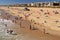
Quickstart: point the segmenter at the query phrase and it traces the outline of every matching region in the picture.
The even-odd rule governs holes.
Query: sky
[[[4,5],[15,4],[26,3],[37,2],[51,2],[55,1],[60,2],[60,0],[0,0],[0,5]]]

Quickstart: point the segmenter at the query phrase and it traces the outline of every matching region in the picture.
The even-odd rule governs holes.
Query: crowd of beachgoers
[[[2,19],[10,20],[14,23],[20,26],[20,28],[24,28],[30,30],[37,30],[41,31],[45,34],[49,34],[50,35],[51,34],[56,35],[60,35],[59,32],[60,34],[60,17],[59,19],[60,15],[60,9],[58,8],[41,8],[27,7],[1,7],[0,10],[0,16],[4,18]],[[13,30],[7,30],[7,34],[8,33],[12,34]],[[7,24],[4,25],[7,26]],[[47,38],[48,38],[48,37],[47,36]]]
[[[5,13],[2,13],[2,16],[8,20],[13,20],[11,21],[17,24],[21,26],[19,27],[24,27],[28,29],[35,29],[33,30],[38,29],[44,31],[44,34],[46,30],[48,34],[49,33],[51,33],[48,31],[51,31],[47,29],[50,29],[58,31],[57,33],[59,34],[59,31],[60,27],[59,29],[60,25],[60,17],[59,19],[60,15],[60,9],[58,8],[35,8],[31,7],[33,8],[23,7],[4,7],[6,8],[1,8]],[[7,12],[5,12],[5,11],[6,11]],[[53,32],[53,34],[54,34],[54,33]]]

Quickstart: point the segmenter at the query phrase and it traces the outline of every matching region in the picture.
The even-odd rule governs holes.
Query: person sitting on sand
[[[43,12],[43,9],[40,9],[41,12]]]
[[[18,17],[15,17],[15,20],[18,20]]]
[[[59,14],[59,12],[57,11],[52,11],[56,14]]]
[[[56,11],[55,14],[59,14],[60,13]]]
[[[17,35],[13,30],[9,29],[8,28],[7,33],[14,35]]]
[[[58,23],[60,21],[57,20],[54,22]]]
[[[12,34],[13,30],[9,29],[8,28],[7,33],[8,33]]]

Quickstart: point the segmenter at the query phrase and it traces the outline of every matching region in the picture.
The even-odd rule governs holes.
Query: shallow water
[[[7,30],[7,27],[5,26],[6,23],[8,25],[8,27],[11,26],[13,23],[11,22],[11,20],[6,20],[5,18],[4,21],[2,21],[3,19],[0,19],[0,40],[15,40],[15,38],[14,38],[15,36],[14,35],[11,35],[7,33],[6,29]],[[17,35],[16,36],[17,36]]]

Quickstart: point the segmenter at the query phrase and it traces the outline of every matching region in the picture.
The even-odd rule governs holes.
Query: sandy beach
[[[0,15],[3,19],[6,19],[6,20],[11,20],[12,23],[14,23],[14,24],[12,24],[12,26],[9,27],[7,27],[7,30],[8,28],[12,28],[17,33],[17,35],[19,35],[19,38],[17,38],[16,40],[20,40],[19,38],[22,37],[21,40],[60,40],[60,8],[36,8],[36,7],[28,7],[28,9],[30,9],[30,11],[26,11],[26,10],[24,10],[25,7],[10,7],[8,8],[8,7],[0,7],[0,13],[2,14]],[[7,24],[7,25],[9,25]],[[12,27],[12,26],[14,26]],[[23,35],[21,36],[21,35]],[[13,36],[14,37],[14,36]],[[14,39],[15,40],[15,39]]]

